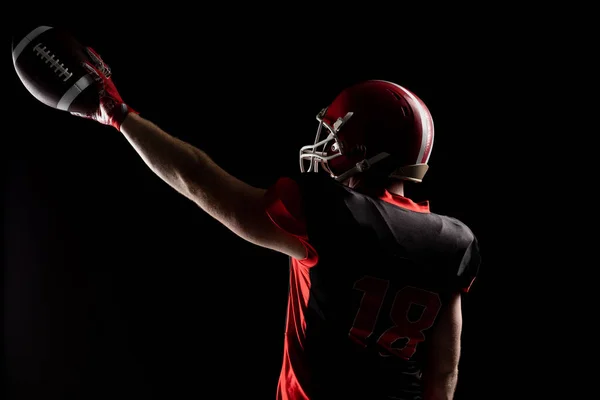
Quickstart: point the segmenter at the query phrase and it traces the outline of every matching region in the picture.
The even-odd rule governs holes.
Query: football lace
[[[34,52],[44,60],[44,64],[48,65],[60,79],[61,77],[64,83],[66,81],[72,77],[73,73],[69,71],[59,59],[49,50],[48,50],[46,46],[39,42],[33,49]]]

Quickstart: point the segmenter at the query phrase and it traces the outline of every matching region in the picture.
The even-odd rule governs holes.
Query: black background
[[[428,175],[421,185],[408,187],[407,194],[416,200],[430,199],[432,211],[457,217],[469,225],[479,238],[483,259],[479,278],[464,302],[463,350],[457,399],[482,399],[505,391],[538,392],[528,371],[540,362],[533,348],[541,335],[540,316],[522,310],[532,304],[524,287],[525,275],[533,275],[531,260],[539,257],[521,245],[531,218],[519,218],[530,205],[523,191],[507,194],[503,186],[508,180],[518,187],[524,169],[513,165],[530,150],[511,147],[529,128],[514,121],[528,111],[514,99],[524,74],[534,78],[536,69],[526,64],[536,46],[512,46],[512,41],[485,26],[488,20],[439,28],[434,34],[415,30],[398,21],[370,19],[373,29],[342,18],[323,19],[317,12],[293,23],[294,11],[275,18],[249,16],[237,8],[235,15],[200,13],[177,19],[155,8],[150,18],[141,11],[99,11],[88,18],[57,19],[36,14],[36,19],[10,21],[13,34],[41,24],[66,27],[98,51],[113,70],[113,78],[124,100],[169,133],[203,149],[228,172],[251,184],[265,188],[298,168],[298,148],[313,141],[317,114],[345,86],[366,79],[385,79],[401,84],[423,98],[434,118],[436,134]],[[5,374],[9,400],[25,399],[174,398],[273,398],[281,361],[288,275],[286,257],[242,241],[154,176],[117,130],[43,106],[26,91],[13,70],[6,84],[11,97],[3,152],[7,167],[5,199]],[[3,66],[9,66],[8,45],[5,46]]]

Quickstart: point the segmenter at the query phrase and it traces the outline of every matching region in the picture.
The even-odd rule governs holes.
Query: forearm
[[[149,168],[159,177],[177,191],[194,202],[214,217],[220,220],[229,219],[225,214],[231,212],[231,204],[223,204],[225,198],[230,198],[229,194],[222,193],[225,187],[224,181],[234,179],[216,165],[207,154],[195,147],[165,132],[152,122],[131,112],[123,122],[120,130],[125,137]]]
[[[130,112],[120,127],[121,132],[146,164],[154,173],[178,192],[191,199],[192,187],[192,182],[197,181],[201,175],[198,170],[205,164],[209,162],[208,156],[196,148],[168,134],[152,122]]]
[[[448,373],[434,373],[426,377],[424,395],[424,400],[453,400],[456,388],[458,376],[458,370],[453,371]]]

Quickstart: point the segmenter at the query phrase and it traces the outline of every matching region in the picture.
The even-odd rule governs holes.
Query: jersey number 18
[[[354,289],[364,292],[360,305],[349,333],[349,337],[355,342],[363,347],[367,347],[367,339],[374,335],[377,319],[381,312],[388,312],[392,325],[379,335],[376,344],[387,350],[390,354],[395,355],[407,360],[414,355],[417,345],[425,339],[423,331],[432,327],[441,307],[441,300],[437,293],[410,286],[406,286],[398,290],[394,295],[394,299],[389,309],[382,310],[384,300],[389,288],[389,281],[369,276],[365,276],[354,283]],[[418,319],[414,320],[409,319],[409,312],[414,305],[421,306],[423,311]],[[404,346],[399,345],[401,338],[405,342]]]

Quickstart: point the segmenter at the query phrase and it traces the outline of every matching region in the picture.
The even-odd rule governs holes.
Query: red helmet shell
[[[428,163],[432,148],[434,136],[434,129],[432,117],[427,107],[421,99],[409,90],[397,84],[379,80],[369,80],[349,87],[341,92],[328,107],[323,120],[331,125],[339,118],[343,118],[350,111],[353,115],[337,134],[343,155],[329,161],[328,166],[335,175],[339,175],[363,160],[384,152],[394,156],[396,167]],[[332,145],[327,148],[328,153],[332,153]]]

